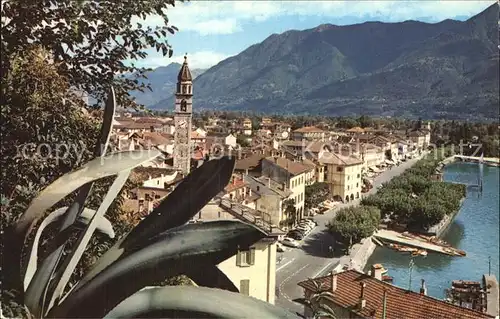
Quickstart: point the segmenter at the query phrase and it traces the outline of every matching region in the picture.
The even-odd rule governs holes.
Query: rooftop
[[[321,133],[325,132],[325,131],[321,129],[314,126],[308,126],[304,127],[294,130],[294,132],[301,133]]]
[[[363,318],[383,318],[383,301],[384,289],[386,292],[386,318],[395,319],[417,319],[428,318],[451,319],[470,319],[495,318],[486,314],[458,306],[418,293],[406,290],[381,281],[355,270],[348,270],[337,274],[337,287],[333,294],[332,301],[339,306],[350,310]],[[310,291],[315,291],[314,281],[321,286],[323,291],[332,291],[332,275],[307,280],[297,284]],[[360,283],[365,283],[364,294],[366,305],[362,310],[358,308],[361,287]]]
[[[312,168],[301,163],[292,161],[286,158],[280,157],[266,157],[265,160],[276,165],[289,172],[290,174],[295,175],[299,175],[306,172],[311,170]]]
[[[345,166],[358,165],[363,164],[363,161],[357,158],[348,156],[345,156],[330,152],[325,152],[321,158],[318,160],[322,163],[327,164],[331,164],[341,166]]]

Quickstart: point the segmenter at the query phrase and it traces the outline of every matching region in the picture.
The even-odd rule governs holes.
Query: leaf
[[[26,290],[35,273],[37,269],[38,259],[38,254],[39,240],[44,230],[47,226],[61,218],[68,208],[69,207],[63,207],[54,211],[47,216],[38,227],[37,231],[30,250],[30,256],[29,260],[28,265],[24,279],[24,289]],[[97,230],[111,238],[114,238],[115,234],[111,223],[108,219],[104,218],[98,223]],[[95,211],[91,209],[85,208],[77,221],[86,224],[90,221],[91,216],[95,215]]]
[[[71,275],[76,267],[84,252],[86,247],[90,240],[99,222],[109,207],[114,201],[129,177],[131,170],[120,172],[118,176],[113,183],[96,213],[93,215],[91,220],[87,227],[80,235],[79,239],[72,252],[69,258],[66,258],[61,268],[60,275],[55,278],[54,281],[56,285],[49,302],[47,309],[50,309],[55,302],[56,299],[62,295]]]
[[[126,299],[113,309],[105,318],[135,318],[156,317],[173,318],[172,311],[176,314],[181,314],[186,318],[194,317],[203,318],[293,318],[299,318],[298,316],[284,309],[262,301],[240,294],[217,289],[200,287],[182,286],[167,286],[163,287],[152,287],[141,291]]]
[[[131,169],[141,164],[149,161],[160,155],[160,151],[155,150],[146,151],[127,151],[114,153],[101,159],[97,158],[89,162],[79,169],[66,174],[59,178],[40,192],[40,194],[33,200],[28,208],[16,224],[16,233],[23,235],[32,228],[34,222],[48,209],[65,197],[80,187],[90,182],[109,176],[115,175],[122,171]]]
[[[206,264],[216,265],[234,255],[242,247],[246,249],[266,235],[253,226],[237,221],[225,220],[194,224],[188,224],[165,232],[150,240],[148,245],[118,260],[84,285],[75,288],[62,303],[48,315],[55,318],[70,317],[101,317],[127,297],[144,287],[166,278],[182,274],[187,267],[202,272]]]
[[[41,265],[39,272],[35,274],[34,283],[26,298],[43,307],[45,297],[50,280],[53,276],[61,258],[64,248],[65,242],[51,252]],[[104,156],[109,145],[110,134],[112,129],[112,124],[116,107],[116,99],[114,89],[111,86],[105,106],[104,113],[103,122],[101,126],[100,137],[98,138],[94,153],[95,157],[100,157]],[[77,218],[82,212],[85,202],[92,188],[93,184],[92,182],[85,185],[79,189],[77,197],[71,206],[67,210],[65,214],[65,218],[59,230],[59,234],[63,232],[74,223]],[[25,274],[25,290],[28,288],[26,284],[28,279],[28,284],[31,279],[32,274]],[[28,269],[34,265],[27,264]],[[38,312],[44,310],[36,307]]]
[[[93,278],[122,255],[128,247],[138,245],[142,242],[166,230],[180,226],[186,223],[216,195],[223,190],[228,183],[232,174],[235,162],[234,158],[224,157],[220,159],[207,161],[201,166],[190,173],[175,189],[172,193],[128,234],[101,257],[90,272],[82,279],[78,285],[82,285]]]
[[[238,293],[239,290],[234,284],[217,266],[213,265],[205,265],[202,272],[198,271],[192,271],[188,268],[185,272],[186,277],[187,276],[199,286],[211,288],[217,288],[234,292]]]

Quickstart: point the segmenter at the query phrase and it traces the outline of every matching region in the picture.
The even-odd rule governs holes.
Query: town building
[[[331,193],[335,200],[340,200],[344,202],[349,202],[356,199],[359,199],[361,195],[362,181],[362,173],[364,162],[357,158],[350,156],[345,156],[338,154],[329,152],[324,154],[319,160],[321,163],[326,165],[326,182],[330,185]]]
[[[274,304],[275,300],[276,278],[276,244],[279,237],[284,235],[283,231],[271,225],[269,216],[226,198],[215,198],[201,210],[195,217],[196,222],[200,222],[212,220],[232,220],[236,219],[248,223],[252,224],[265,233],[266,237],[252,246],[247,250],[241,250],[235,255],[220,263],[218,267],[239,290],[243,294]]]
[[[334,273],[321,277],[303,281],[297,284],[304,289],[304,299],[308,300],[321,292],[325,297],[320,299],[319,303],[333,310],[337,318],[353,318],[360,319],[365,318],[390,319],[394,318],[415,319],[429,318],[452,319],[469,319],[496,318],[488,314],[452,304],[426,295],[426,288],[423,280],[420,292],[409,291],[381,281],[381,269],[372,268],[370,276],[352,269],[338,273]],[[313,318],[312,308],[306,305],[304,309],[304,318]]]
[[[294,200],[297,218],[298,221],[303,218],[304,214],[305,184],[306,186],[306,173],[310,172],[312,168],[299,162],[295,162],[283,157],[268,157],[262,160],[262,175],[270,178],[278,183],[285,183],[287,188],[292,192],[292,197]]]
[[[308,127],[304,127],[294,130],[292,133],[292,140],[299,141],[305,140],[312,141],[316,140],[317,141],[325,141],[326,139],[326,132],[323,130],[319,128],[312,126],[306,126]]]
[[[255,209],[261,212],[269,214],[272,226],[277,226],[282,229],[287,229],[287,221],[290,216],[287,216],[284,207],[284,201],[290,198],[294,194],[286,187],[286,183],[280,184],[267,177],[263,176],[259,178],[247,175],[244,175],[243,177],[248,186],[256,196],[257,198],[255,202]]]

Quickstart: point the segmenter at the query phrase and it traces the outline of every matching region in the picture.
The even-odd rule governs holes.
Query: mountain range
[[[147,79],[145,82],[149,82],[153,91],[145,90],[144,93],[135,91],[130,94],[135,97],[137,102],[143,105],[148,106],[154,105],[169,96],[175,91],[178,73],[182,65],[178,63],[172,63],[168,65],[160,67],[146,73]],[[203,69],[191,69],[192,76],[195,78],[206,70]],[[174,100],[170,104],[171,106]]]
[[[307,114],[345,116],[361,115],[466,119],[470,118],[497,119],[499,115],[499,38],[498,34],[499,4],[494,4],[479,14],[465,21],[447,20],[433,24],[416,21],[396,23],[368,22],[360,24],[344,26],[325,24],[312,29],[299,31],[293,30],[270,36],[262,42],[251,46],[239,54],[224,60],[199,75],[194,81],[194,109],[243,110],[287,114]],[[149,99],[157,103],[144,103],[154,109],[171,109],[175,97],[163,93],[173,92],[173,87],[180,65],[175,65],[174,77],[166,79],[167,72],[155,74],[162,83],[162,92]],[[164,69],[174,68],[171,64]]]

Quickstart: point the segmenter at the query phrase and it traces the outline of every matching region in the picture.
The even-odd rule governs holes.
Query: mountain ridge
[[[304,30],[289,30],[280,34],[272,34],[260,43],[252,45],[237,55],[222,61],[204,72],[194,80],[194,101],[195,109],[249,110],[300,114],[347,115],[418,116],[459,118],[468,117],[498,117],[498,93],[492,93],[498,89],[498,73],[492,72],[492,68],[498,70],[498,5],[494,4],[466,21],[448,19],[435,23],[426,23],[412,20],[396,23],[368,22],[346,26],[327,24]],[[170,97],[156,104],[153,108],[169,107],[174,97]]]

